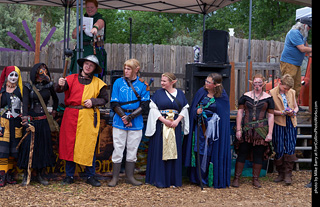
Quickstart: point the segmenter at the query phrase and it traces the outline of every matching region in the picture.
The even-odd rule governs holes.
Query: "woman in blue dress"
[[[161,84],[162,88],[156,91],[151,98],[150,107],[145,135],[150,137],[148,152],[146,175],[146,182],[157,187],[161,188],[172,187],[170,186],[178,187],[182,185],[182,142],[183,134],[188,134],[189,130],[189,125],[188,104],[184,94],[181,90],[175,88],[175,84],[177,81],[175,75],[171,73],[162,73]]]
[[[228,96],[222,86],[222,76],[216,72],[208,75],[205,81],[205,86],[199,89],[195,95],[192,103],[190,107],[190,133],[185,139],[183,144],[184,164],[188,169],[188,175],[191,182],[199,184],[200,183],[199,174],[199,167],[197,161],[197,140],[199,135],[200,166],[202,183],[210,187],[212,186],[216,188],[224,188],[230,185],[231,156],[230,147],[230,105]]]

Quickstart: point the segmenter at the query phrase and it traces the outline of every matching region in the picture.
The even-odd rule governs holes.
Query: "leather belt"
[[[10,115],[10,118],[15,118],[14,116]],[[18,117],[22,117],[21,113],[20,116],[19,114],[16,118]]]
[[[31,117],[30,118],[31,121],[36,120],[40,120],[47,119],[47,117],[48,116],[44,115],[43,116]]]
[[[85,107],[81,105],[75,105],[77,106],[70,105],[66,107],[77,109],[84,109]]]
[[[123,108],[124,112],[131,113],[135,111],[135,109],[124,109]]]
[[[87,108],[81,105],[75,105],[77,106],[70,105],[66,107],[77,109],[81,110],[79,109],[94,109],[94,127],[96,127],[98,122],[97,119],[97,113],[95,109],[97,108]]]
[[[93,43],[94,42],[88,41],[87,42],[83,42],[83,46],[91,45],[92,47]]]

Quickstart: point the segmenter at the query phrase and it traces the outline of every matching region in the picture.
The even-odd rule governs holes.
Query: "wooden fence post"
[[[41,21],[38,20],[36,24],[36,40],[35,51],[35,55],[34,64],[36,64],[40,62],[40,43],[41,35],[40,37],[41,33]]]
[[[248,87],[249,81],[250,80],[252,79],[252,68],[253,70],[252,65],[252,61],[250,61],[250,69],[249,80],[248,79],[246,82],[246,86],[245,91],[247,91]],[[249,78],[248,77],[248,60],[246,63],[246,75],[245,79]],[[249,91],[252,90],[252,86],[250,84],[249,87]]]
[[[230,86],[230,93],[229,97],[230,107],[231,112],[233,110],[235,110],[235,63],[233,62],[229,63],[231,64],[231,69]]]

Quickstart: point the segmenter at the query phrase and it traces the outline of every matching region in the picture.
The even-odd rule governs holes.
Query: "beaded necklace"
[[[256,97],[254,89],[253,91],[253,95],[254,99],[253,103],[254,101],[253,108],[253,112],[252,116],[253,116],[252,120],[255,121],[256,121],[256,106],[257,106],[259,102],[261,97],[262,97],[263,93],[262,91],[258,97]]]

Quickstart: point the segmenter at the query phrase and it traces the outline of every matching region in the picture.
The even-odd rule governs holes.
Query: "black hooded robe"
[[[33,120],[31,117],[31,122],[35,128],[35,135],[34,148],[32,162],[32,169],[41,169],[47,167],[53,167],[55,163],[55,156],[53,152],[51,134],[50,128],[47,119]],[[23,93],[23,116],[37,117],[41,117],[45,115],[45,112],[42,110],[39,111],[39,103],[41,107],[41,105],[37,95],[33,91],[31,84],[28,82],[24,84]],[[38,69],[43,63],[38,63],[31,68],[30,78],[33,85],[35,85],[42,97],[47,106],[48,103],[51,96],[53,100],[53,110],[56,110],[58,106],[58,98],[54,90],[53,83],[44,81],[40,82],[36,82],[36,77]],[[28,165],[30,148],[31,132],[25,139],[20,146],[17,166],[21,169],[27,169]],[[50,78],[49,69],[48,74]],[[23,134],[26,133],[25,129]]]

